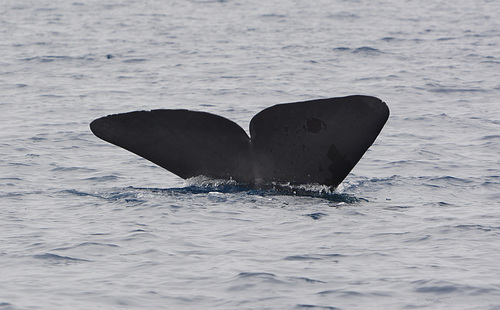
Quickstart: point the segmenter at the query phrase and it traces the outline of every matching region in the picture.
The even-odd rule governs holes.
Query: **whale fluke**
[[[250,123],[250,138],[242,128],[231,120],[210,113],[184,110],[166,110],[138,111],[107,116],[94,120],[90,125],[91,130],[97,137],[135,153],[185,179],[202,175],[217,179],[230,179],[250,185],[262,185],[273,182],[280,183],[303,184],[315,183],[335,187],[340,184],[375,140],[389,117],[389,110],[386,104],[376,97],[356,95],[353,96],[280,104],[265,109],[253,117]]]

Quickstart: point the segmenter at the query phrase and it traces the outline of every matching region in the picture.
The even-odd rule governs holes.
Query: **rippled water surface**
[[[239,1],[120,1],[4,0],[0,5],[0,217],[0,309],[480,309],[500,309],[500,6],[497,1],[431,0]],[[334,194],[313,186],[292,189],[258,190],[201,179],[185,181],[139,157],[94,137],[87,124],[94,119],[112,113],[160,108],[184,108],[220,114],[247,128],[251,117],[266,107],[279,103],[340,96],[362,93],[379,97],[389,104],[392,116],[373,146]]]

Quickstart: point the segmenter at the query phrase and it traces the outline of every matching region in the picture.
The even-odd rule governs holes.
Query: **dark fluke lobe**
[[[202,175],[218,179],[229,179],[252,185],[261,185],[274,182],[281,183],[304,184],[315,183],[336,187],[348,174],[375,140],[389,117],[389,109],[385,103],[374,97],[356,95],[352,96],[283,104],[279,104],[263,110],[253,117],[250,123],[250,138],[239,125],[223,117],[208,113],[184,110],[163,110],[139,111],[107,116],[93,121],[90,125],[92,132],[100,138],[145,158],[183,178],[188,178]]]

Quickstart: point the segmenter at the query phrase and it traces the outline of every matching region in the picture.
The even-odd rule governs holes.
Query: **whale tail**
[[[315,183],[336,187],[348,174],[375,140],[389,117],[389,109],[385,103],[374,97],[356,95],[352,96],[283,104],[279,104],[263,110],[253,117],[250,123],[250,138],[242,128],[231,120],[209,113],[184,110],[163,110],[141,111],[112,115],[94,120],[90,125],[92,132],[101,139],[126,149],[162,167],[183,178],[188,178],[203,175],[218,179],[230,179],[251,185],[275,182],[299,184]]]

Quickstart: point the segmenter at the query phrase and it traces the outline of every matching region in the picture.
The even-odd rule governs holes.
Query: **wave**
[[[257,188],[250,187],[244,184],[239,184],[233,181],[221,180],[212,180],[203,178],[196,181],[188,180],[185,187],[169,188],[154,188],[132,187],[103,189],[95,191],[88,191],[73,189],[67,189],[59,192],[82,197],[92,197],[109,201],[132,203],[139,205],[155,200],[158,195],[174,197],[182,196],[207,195],[207,199],[214,203],[223,203],[227,201],[231,195],[235,195],[239,196],[243,199],[254,199],[255,196],[266,197],[306,197],[324,200],[338,204],[354,204],[364,200],[358,198],[351,194],[343,192],[337,192],[320,185],[314,184],[302,185],[280,184],[273,184]],[[317,221],[327,215],[318,211],[313,213],[303,215]]]
[[[340,310],[340,308],[338,308],[330,306],[326,306],[307,304],[299,304],[295,306],[295,309],[316,309],[333,310]]]
[[[498,289],[484,287],[480,287],[455,283],[447,281],[427,280],[420,280],[412,282],[416,287],[414,292],[420,293],[441,295],[453,293],[457,294],[456,293],[473,296],[485,295],[492,295],[498,293]]]
[[[57,265],[62,264],[68,264],[82,262],[90,262],[90,260],[83,259],[66,256],[63,256],[51,253],[43,253],[45,254],[41,254],[33,255],[34,258],[38,259],[43,260],[51,264]]]
[[[94,61],[95,59],[94,57],[89,55],[77,57],[70,56],[56,55],[48,55],[46,56],[38,56],[26,58],[22,59],[23,61],[32,62],[34,61],[42,63],[46,63],[60,61],[71,61],[78,60]]]
[[[350,52],[354,54],[358,54],[366,56],[375,56],[383,53],[382,51],[376,48],[371,47],[367,46],[364,46],[353,49],[348,47],[341,47],[333,48],[334,51],[345,52]]]
[[[362,54],[370,56],[381,54],[382,52],[378,49],[366,46],[361,47],[357,48],[351,52],[358,54]]]
[[[89,248],[94,249],[98,249],[103,251],[107,251],[111,248],[117,248],[121,247],[115,244],[110,244],[94,242],[81,242],[83,243],[76,244],[72,246],[56,248],[54,251],[62,251],[71,250],[75,249],[82,248],[87,252]]]
[[[429,83],[424,86],[427,86],[429,92],[442,93],[451,93],[472,92],[486,92],[489,90],[477,87],[471,88],[469,87],[465,88],[459,87],[461,86],[452,85],[446,86],[448,85],[442,85],[438,83]]]

